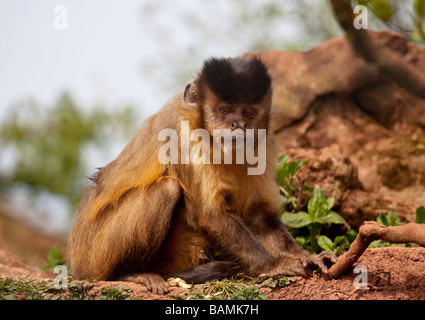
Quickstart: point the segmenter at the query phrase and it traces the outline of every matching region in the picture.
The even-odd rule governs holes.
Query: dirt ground
[[[425,248],[412,248],[389,247],[383,248],[368,249],[354,266],[365,266],[367,271],[367,285],[365,289],[356,289],[354,286],[354,281],[356,277],[362,276],[364,271],[357,273],[349,272],[337,279],[327,281],[322,277],[316,275],[311,279],[302,279],[278,290],[271,290],[269,289],[265,292],[269,299],[293,299],[302,300],[307,299],[314,300],[318,299],[331,300],[383,300],[416,299],[421,300],[425,299]]]
[[[383,248],[368,249],[354,266],[362,265],[366,268],[355,274],[352,269],[338,279],[328,280],[316,274],[312,278],[306,279],[301,278],[282,287],[259,289],[266,294],[268,300],[425,300],[425,248],[419,247],[410,248],[398,247],[387,247]],[[13,277],[17,279],[34,279],[38,280],[53,279],[57,274],[47,273],[42,271],[21,257],[17,256],[6,251],[0,249],[0,275],[7,277]],[[116,287],[128,287],[132,290],[131,299],[153,300],[174,299],[179,295],[186,293],[189,289],[170,287],[170,292],[166,295],[155,295],[148,291],[145,286],[129,282],[115,282],[100,281],[89,283],[89,294],[95,297],[99,296],[103,288]],[[357,282],[365,287],[358,290],[353,286],[357,277]]]

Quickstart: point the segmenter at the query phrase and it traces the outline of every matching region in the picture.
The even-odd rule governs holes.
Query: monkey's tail
[[[179,278],[186,281],[188,283],[195,283],[193,284],[203,283],[207,281],[215,279],[220,280],[226,278],[230,278],[242,272],[241,267],[232,262],[224,261],[219,261],[216,260],[194,267],[191,269],[175,274],[168,276],[174,278]]]

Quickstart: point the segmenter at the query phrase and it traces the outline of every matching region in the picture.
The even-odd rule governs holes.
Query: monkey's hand
[[[320,268],[322,273],[327,274],[328,272],[328,268],[325,263],[325,261],[328,261],[332,263],[336,263],[337,259],[337,257],[332,253],[326,252],[322,252],[318,255],[314,255],[310,252],[306,250],[303,250],[296,254],[296,255],[300,260],[308,275],[311,276],[312,274],[311,269],[308,267],[315,266]]]
[[[273,264],[266,272],[259,275],[260,278],[270,277],[285,276],[299,276],[308,277],[312,276],[312,271],[308,267],[314,265],[320,268],[322,272],[326,274],[329,271],[323,260],[328,260],[335,264],[337,259],[335,255],[327,252],[323,252],[318,255],[314,255],[306,250],[302,250],[290,256],[282,257],[278,258]]]

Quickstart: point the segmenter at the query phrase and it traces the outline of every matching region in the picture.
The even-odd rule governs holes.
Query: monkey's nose
[[[245,130],[246,128],[246,123],[242,121],[238,121],[240,122],[233,122],[232,125],[232,130],[240,128],[241,129]]]

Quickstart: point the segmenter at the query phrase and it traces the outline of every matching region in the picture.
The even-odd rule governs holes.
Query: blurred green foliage
[[[372,13],[371,18],[380,21],[388,29],[401,33],[406,36],[408,40],[411,40],[421,44],[425,44],[425,0],[404,0],[402,1],[398,0],[357,0],[357,4],[366,6]]]
[[[41,268],[46,271],[48,270],[52,270],[58,265],[65,265],[66,263],[57,245],[53,245],[50,250],[47,257],[47,264]]]
[[[80,108],[68,93],[63,93],[53,107],[49,108],[30,101],[20,106],[12,112],[10,118],[0,125],[0,153],[12,157],[14,164],[11,172],[0,172],[0,180],[1,190],[6,191],[17,185],[27,185],[34,195],[41,191],[47,191],[53,194],[65,197],[71,205],[75,205],[80,199],[83,185],[87,182],[84,178],[87,173],[86,162],[83,155],[89,146],[106,146],[105,141],[121,134],[128,136],[130,131],[134,129],[134,115],[131,107],[119,108],[118,111],[110,112],[99,106],[91,109],[87,113]]]

